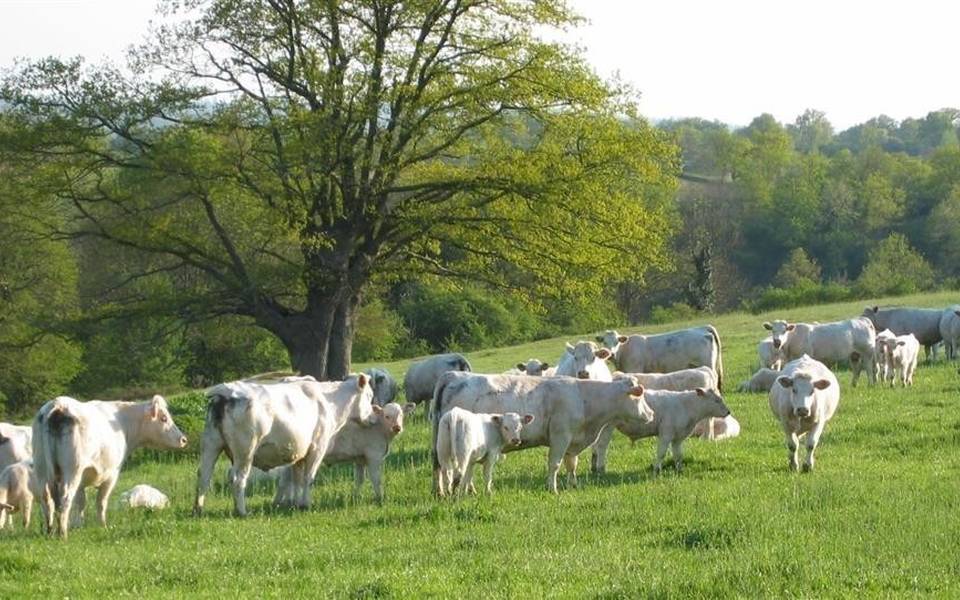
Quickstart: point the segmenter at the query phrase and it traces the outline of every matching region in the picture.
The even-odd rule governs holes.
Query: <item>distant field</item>
[[[259,488],[250,501],[254,514],[243,521],[230,517],[232,502],[223,486],[222,465],[204,519],[190,517],[197,462],[195,454],[138,452],[125,469],[115,495],[138,483],[148,482],[171,495],[173,510],[152,514],[112,509],[108,531],[92,525],[73,531],[67,544],[19,530],[0,532],[0,598],[42,595],[52,597],[290,597],[323,596],[366,598],[421,597],[559,597],[848,596],[959,595],[960,591],[960,376],[955,363],[920,364],[913,389],[860,386],[851,389],[849,371],[840,372],[841,403],[820,444],[816,473],[804,475],[789,472],[781,433],[768,409],[765,395],[732,392],[754,369],[756,343],[765,334],[759,323],[772,318],[826,321],[858,315],[867,301],[802,308],[761,315],[733,314],[712,318],[723,339],[728,403],[744,429],[739,438],[719,443],[687,442],[685,472],[676,476],[670,462],[660,479],[650,475],[655,445],[650,439],[631,445],[619,436],[612,445],[607,476],[589,476],[581,459],[581,488],[552,496],[545,491],[545,448],[510,454],[497,468],[494,496],[443,503],[432,498],[427,424],[419,411],[393,446],[386,473],[387,500],[383,508],[373,504],[368,487],[359,503],[351,500],[352,474],[348,467],[320,471],[311,512],[289,512],[270,509],[271,489]],[[555,363],[562,351],[562,338],[467,354],[476,371],[499,372],[533,356]],[[173,399],[192,438],[202,425],[200,399],[194,394]],[[960,292],[891,299],[879,303],[938,307],[960,302]],[[697,321],[642,328],[643,332],[658,332],[701,323]],[[385,365],[400,380],[410,360]]]

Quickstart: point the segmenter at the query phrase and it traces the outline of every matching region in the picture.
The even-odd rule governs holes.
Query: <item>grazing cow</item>
[[[30,525],[33,502],[34,498],[43,494],[40,485],[34,471],[32,461],[28,459],[9,465],[0,472],[0,530],[5,527],[8,513],[20,511],[22,515],[24,529],[28,529]]]
[[[684,440],[691,435],[698,423],[708,418],[724,418],[730,416],[730,412],[719,393],[712,389],[697,388],[689,391],[646,390],[644,396],[653,413],[653,419],[649,422],[643,423],[636,420],[628,421],[614,421],[613,426],[634,441],[640,438],[658,436],[658,445],[656,457],[653,467],[655,473],[659,475],[667,448],[671,446],[675,465],[678,472],[682,470],[682,445]],[[605,466],[606,462],[605,447],[601,449],[599,441],[596,448],[598,466]]]
[[[164,509],[169,507],[169,498],[159,490],[146,484],[139,484],[121,494],[121,503],[131,508],[144,508],[156,510]]]
[[[374,404],[382,407],[394,401],[397,395],[398,389],[398,385],[387,369],[374,367],[370,368],[365,371],[369,376],[371,385],[374,391],[373,402]]]
[[[945,352],[948,358],[952,360],[957,358],[958,351],[960,343],[960,304],[949,308],[943,311],[939,325],[940,330],[945,346]]]
[[[888,328],[897,336],[909,334],[913,334],[920,344],[924,345],[925,355],[928,360],[936,360],[936,345],[943,340],[940,328],[940,324],[944,309],[899,308],[887,309],[881,309],[877,306],[865,308],[861,316],[869,318],[878,332]]]
[[[830,363],[849,362],[853,373],[852,386],[856,385],[862,370],[866,369],[869,381],[874,384],[876,380],[876,331],[871,321],[863,316],[843,321],[811,324],[803,323],[790,324],[782,320],[763,323],[764,327],[771,331],[774,344],[783,350],[786,360],[794,360],[805,354],[817,360]]]
[[[916,369],[919,352],[919,342],[913,334],[909,334],[902,336],[896,336],[889,330],[884,330],[878,334],[876,343],[878,355],[878,364],[882,366],[881,381],[889,379],[892,388],[895,384],[898,373],[904,386],[913,384],[913,375]]]
[[[407,402],[419,403],[432,398],[434,388],[441,375],[448,371],[468,372],[472,371],[471,365],[463,355],[456,353],[436,355],[411,364],[406,373],[404,381],[405,397]]]
[[[164,398],[156,394],[152,400],[141,402],[111,402],[95,401],[81,402],[69,397],[59,397],[43,405],[35,416],[33,424],[33,448],[34,466],[43,494],[42,504],[48,532],[53,532],[55,503],[53,493],[57,495],[56,507],[59,511],[59,535],[67,539],[71,509],[75,500],[81,515],[85,501],[84,488],[98,487],[97,504],[98,518],[101,525],[106,527],[106,513],[109,497],[118,479],[124,460],[137,448],[142,446],[159,449],[178,449],[187,446],[187,439],[173,421]]]
[[[568,343],[565,346],[565,351],[551,375],[555,377],[564,376],[603,381],[612,381],[612,375],[605,361],[613,356],[611,351],[605,348],[598,347],[594,342],[584,341],[579,341],[575,346]]]
[[[273,384],[259,384],[242,381],[220,384],[210,389],[207,394],[209,401],[202,440],[194,514],[201,514],[215,464],[221,452],[226,452],[233,466],[233,486],[235,515],[246,516],[245,490],[252,466],[265,471],[282,465],[292,465],[291,478],[297,505],[302,508],[309,507],[311,486],[317,471],[335,436],[350,419],[365,423],[371,418],[373,392],[367,374],[361,373],[341,382],[319,382],[307,380]]]
[[[785,357],[782,349],[780,345],[775,343],[771,335],[759,342],[757,350],[761,368],[766,368],[779,371],[782,367]]]
[[[790,469],[797,470],[799,438],[806,434],[807,455],[803,467],[804,472],[812,470],[814,465],[814,453],[827,423],[833,416],[839,403],[840,391],[837,379],[827,366],[806,354],[786,364],[776,384],[770,388],[769,405],[774,415],[780,422],[785,435]]]
[[[550,365],[535,358],[531,358],[525,363],[519,363],[513,368],[503,374],[516,375],[525,374],[531,376],[545,376],[547,370],[550,369]],[[551,376],[555,373],[555,369],[551,372]]]
[[[435,452],[440,466],[439,479],[439,495],[453,494],[455,485],[457,494],[462,496],[472,482],[474,465],[483,462],[486,493],[491,495],[494,466],[502,454],[504,446],[521,444],[520,434],[523,427],[535,419],[534,415],[529,414],[522,416],[513,412],[501,414],[474,413],[454,406],[439,419]]]
[[[0,423],[0,471],[8,466],[15,463],[32,458],[32,430],[30,426],[19,426],[6,423]]]
[[[741,383],[737,389],[741,392],[768,392],[780,374],[780,371],[768,368],[761,368],[754,373],[751,378]]]
[[[711,325],[653,335],[632,335],[625,337],[614,331],[607,331],[602,337],[604,346],[614,349],[614,361],[618,369],[624,372],[639,373],[670,372],[700,366],[710,367],[717,375],[717,388],[722,391],[723,381],[722,347],[718,331]]]
[[[569,485],[577,486],[576,469],[579,453],[595,442],[604,426],[612,421],[647,422],[654,418],[643,398],[643,388],[632,378],[609,382],[562,377],[540,378],[521,376],[446,373],[438,382],[430,414],[433,425],[434,485],[439,492],[439,464],[436,452],[440,418],[455,406],[477,413],[506,413],[531,414],[535,420],[521,431],[521,445],[505,447],[504,452],[539,446],[549,446],[547,486],[551,492],[557,492],[557,474],[562,460],[566,465]]]
[[[367,423],[349,421],[335,436],[331,447],[323,459],[322,465],[330,465],[350,462],[354,463],[355,486],[353,492],[355,497],[359,497],[366,472],[371,482],[376,503],[382,503],[384,496],[382,484],[383,464],[389,452],[390,445],[394,438],[402,432],[404,416],[415,410],[416,404],[408,403],[403,406],[395,403],[389,403],[383,406],[376,405],[372,406],[373,416]],[[292,471],[290,467],[281,467],[276,503],[281,504],[293,502]]]

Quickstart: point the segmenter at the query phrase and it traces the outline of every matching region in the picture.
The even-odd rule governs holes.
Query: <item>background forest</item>
[[[472,260],[452,243],[436,242],[432,269],[407,269],[374,279],[357,312],[352,356],[355,361],[378,361],[448,350],[467,350],[515,343],[568,333],[742,309],[752,311],[959,286],[960,272],[960,110],[946,109],[899,122],[884,116],[836,133],[824,114],[810,109],[786,125],[764,113],[742,128],[696,118],[661,122],[649,134],[665,145],[678,145],[682,163],[655,192],[645,194],[662,218],[652,221],[663,237],[665,250],[655,257],[622,253],[620,271],[607,271],[602,285],[580,289],[525,287],[523,278],[458,277],[459,262]],[[141,388],[199,386],[291,364],[282,342],[245,316],[164,310],[172,292],[184,285],[182,272],[168,272],[150,256],[92,238],[51,235],[50,219],[68,221],[71,213],[39,214],[23,199],[23,189],[12,177],[2,177],[0,189],[0,414],[20,414],[62,391],[105,397],[134,393]],[[134,300],[137,310],[118,310]]]

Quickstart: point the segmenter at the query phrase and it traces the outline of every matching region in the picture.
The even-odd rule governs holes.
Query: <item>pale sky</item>
[[[822,109],[838,131],[883,113],[897,119],[922,116],[942,107],[960,107],[960,84],[957,40],[960,35],[960,3],[953,0],[868,1],[862,0],[659,0],[571,0],[573,6],[591,22],[569,34],[569,38],[585,48],[586,58],[605,77],[615,72],[641,92],[640,112],[651,118],[698,116],[743,126],[760,113],[769,112],[782,122],[790,122],[806,108]],[[0,69],[10,66],[16,56],[81,55],[94,62],[105,57],[120,61],[127,46],[140,40],[154,11],[155,0],[0,0]]]

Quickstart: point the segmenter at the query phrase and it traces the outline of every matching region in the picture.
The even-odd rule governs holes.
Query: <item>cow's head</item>
[[[813,380],[809,374],[800,373],[792,377],[782,376],[777,379],[778,384],[790,392],[790,405],[792,414],[801,418],[809,417],[812,413],[816,390],[826,390],[832,383],[826,379]]]
[[[627,342],[627,336],[622,335],[614,330],[606,330],[603,335],[596,336],[596,342],[601,344],[608,349],[614,354],[618,351],[620,344]]]
[[[379,424],[389,436],[395,436],[403,431],[403,422],[405,415],[412,413],[416,409],[416,404],[412,403],[408,403],[402,406],[396,403],[391,402],[382,406],[376,405],[372,405],[372,410]]]
[[[572,371],[579,379],[596,379],[599,371],[608,368],[602,363],[613,356],[609,349],[598,347],[594,342],[584,341],[580,341],[574,346],[566,344],[566,352],[573,357],[573,367]]]
[[[369,375],[365,373],[360,373],[355,375],[351,375],[347,381],[355,379],[356,391],[356,396],[353,407],[352,414],[353,419],[362,423],[369,422],[373,416],[373,408],[374,390],[371,384],[371,379]]]
[[[763,323],[764,328],[771,332],[771,336],[774,348],[779,349],[785,344],[789,335],[795,328],[795,324],[791,324],[783,320],[775,320],[777,321]]]
[[[528,375],[535,376],[543,376],[544,371],[548,369],[550,365],[548,363],[540,361],[539,359],[531,358],[525,363],[518,363],[516,367],[518,370]]]
[[[645,389],[633,375],[625,374],[621,374],[612,384],[621,388],[617,391],[622,394],[628,400],[633,417],[638,419],[643,423],[648,423],[653,421],[654,417],[654,413],[648,404],[644,395]]]
[[[186,447],[188,440],[175,423],[168,409],[166,400],[161,395],[155,395],[151,400],[143,403],[144,409],[143,419],[140,430],[144,445],[158,449],[176,449]]]
[[[866,306],[861,316],[870,318],[876,316],[879,310],[879,306]]]
[[[510,412],[502,414],[495,414],[491,417],[493,421],[499,428],[500,433],[505,444],[516,446],[521,443],[521,438],[520,434],[523,427],[534,421],[535,417],[531,414],[527,414],[522,416],[514,412]]]
[[[719,392],[713,389],[696,388],[695,392],[700,399],[704,404],[708,411],[708,416],[712,417],[723,418],[730,415],[730,411]]]
[[[368,370],[369,383],[373,390],[373,403],[380,406],[383,406],[392,400],[396,395],[396,383],[387,371],[377,368]]]

